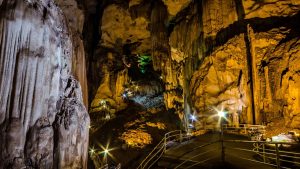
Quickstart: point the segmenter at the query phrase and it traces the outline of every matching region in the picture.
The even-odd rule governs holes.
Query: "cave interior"
[[[106,165],[116,168],[136,169],[152,150],[165,138],[165,134],[172,131],[185,132],[196,140],[206,136],[207,132],[223,131],[223,125],[238,128],[242,126],[262,126],[264,130],[264,141],[282,134],[292,134],[299,145],[300,121],[300,0],[113,0],[0,0],[0,161],[0,169],[39,168],[44,169],[102,168]],[[156,167],[167,168],[162,161],[155,162]],[[174,167],[169,163],[169,169]],[[299,167],[293,163],[295,168]]]

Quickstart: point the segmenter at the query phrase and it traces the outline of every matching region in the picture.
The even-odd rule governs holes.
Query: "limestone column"
[[[248,23],[247,28],[248,40],[250,49],[251,65],[251,71],[250,69],[252,75],[250,83],[252,83],[252,92],[253,98],[252,102],[254,110],[253,109],[255,116],[255,122],[256,124],[260,124],[262,121],[261,115],[259,110],[260,110],[259,106],[260,100],[260,93],[259,95],[260,89],[260,80],[258,76],[257,61],[255,53],[255,45],[254,41],[255,37],[254,32],[250,25]]]

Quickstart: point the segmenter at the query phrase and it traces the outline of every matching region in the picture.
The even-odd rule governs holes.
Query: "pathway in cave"
[[[255,153],[229,149],[229,147],[241,148],[251,150],[253,149],[253,145],[244,143],[224,143],[225,149],[225,163],[221,163],[221,143],[215,143],[204,147],[198,148],[199,146],[215,141],[219,140],[221,134],[217,133],[208,133],[177,145],[170,148],[159,161],[156,166],[151,168],[159,169],[162,168],[174,168],[187,159],[191,159],[190,161],[184,164],[180,168],[187,168],[194,164],[198,162],[205,161],[190,168],[193,169],[197,169],[201,168],[210,169],[255,169],[260,168],[269,169],[273,168],[273,167],[258,163],[247,161],[239,158],[246,158],[252,160],[263,160]],[[248,140],[248,137],[230,134],[225,134],[224,137],[225,140]],[[203,153],[211,150],[216,150],[208,153]],[[200,155],[192,159],[191,158],[196,155]]]

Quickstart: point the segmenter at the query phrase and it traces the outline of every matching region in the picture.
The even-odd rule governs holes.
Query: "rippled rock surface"
[[[71,75],[72,49],[72,45],[64,18],[59,8],[54,4],[52,0],[32,0],[24,1],[11,0],[7,1],[0,1],[0,96],[1,94],[0,103],[0,168],[10,168],[14,169],[27,168],[86,168],[87,158],[88,135],[89,117],[83,103],[80,85]]]

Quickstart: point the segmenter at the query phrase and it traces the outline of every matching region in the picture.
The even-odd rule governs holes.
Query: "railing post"
[[[182,141],[182,131],[180,129],[180,144]]]
[[[221,140],[222,151],[221,158],[223,164],[225,161],[225,153],[224,144],[223,140]]]
[[[278,145],[279,144],[275,143],[276,151],[276,157],[277,169],[280,169],[280,158]]]
[[[225,160],[225,156],[224,143],[224,134],[222,122],[221,123],[221,160],[223,164]]]
[[[256,152],[258,155],[259,153],[258,143],[256,141],[254,144],[253,142],[253,147],[254,147],[253,151],[257,151]]]
[[[265,150],[265,144],[263,142],[263,159],[264,163],[266,163]]]
[[[166,147],[167,141],[166,140],[166,136],[165,134],[164,143],[164,152],[166,152]]]

